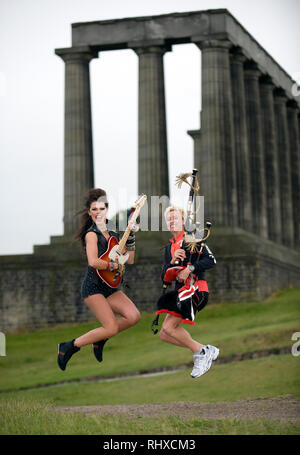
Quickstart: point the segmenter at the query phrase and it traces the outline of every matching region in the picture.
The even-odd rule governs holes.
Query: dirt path
[[[202,403],[194,402],[184,402],[153,404],[125,405],[84,406],[62,407],[56,407],[56,409],[62,412],[83,412],[86,416],[107,414],[112,415],[125,415],[132,418],[141,417],[172,416],[178,416],[184,418],[193,417],[207,419],[227,419],[250,420],[260,418],[271,420],[289,421],[300,422],[300,399],[289,395],[277,398],[268,398],[248,400],[243,400],[232,402]]]

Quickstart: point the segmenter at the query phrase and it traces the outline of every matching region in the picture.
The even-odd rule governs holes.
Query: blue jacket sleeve
[[[165,248],[164,257],[164,262],[161,274],[161,279],[163,280],[165,274],[167,270],[171,265],[170,262],[172,258],[171,257],[170,247],[168,244]]]
[[[214,267],[216,263],[215,257],[214,256],[210,249],[205,245],[202,251],[202,255],[196,255],[198,256],[195,262],[193,260],[193,264],[195,267],[195,274],[198,275],[206,270],[208,270]]]

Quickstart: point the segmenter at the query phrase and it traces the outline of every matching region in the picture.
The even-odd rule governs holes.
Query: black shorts
[[[178,292],[174,290],[173,291],[167,292],[160,297],[157,303],[157,309],[156,314],[158,315],[162,313],[168,313],[174,316],[181,318],[183,323],[195,324],[194,320],[196,316],[196,314],[204,308],[208,302],[209,293],[205,291],[201,291],[197,290],[192,297],[186,299],[180,302],[178,298]]]
[[[113,294],[115,292],[119,290],[119,288],[112,288],[107,285],[101,281],[101,278],[96,276],[92,267],[88,266],[88,270],[82,283],[81,289],[81,293],[82,299],[86,299],[88,297],[92,295],[99,294],[103,295],[106,298]]]

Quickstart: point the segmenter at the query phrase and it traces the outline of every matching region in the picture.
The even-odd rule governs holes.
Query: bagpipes
[[[184,173],[176,177],[176,184],[180,189],[183,183],[189,184],[190,189],[187,206],[187,216],[184,227],[184,234],[181,246],[186,251],[188,259],[184,261],[187,265],[183,265],[183,261],[178,260],[176,261],[174,266],[168,268],[163,278],[163,296],[167,289],[173,282],[177,280],[177,275],[188,266],[190,269],[190,275],[180,289],[178,289],[177,306],[180,310],[182,301],[191,298],[198,288],[195,282],[196,277],[193,273],[194,267],[191,263],[191,255],[195,253],[201,255],[206,241],[210,235],[212,224],[211,222],[207,221],[205,227],[201,229],[201,222],[197,220],[196,216],[200,207],[195,204],[200,188],[197,176],[198,169],[193,169],[192,173]],[[152,323],[152,329],[153,333],[155,334],[159,331],[153,327],[158,325],[159,313],[156,318]],[[191,182],[187,181],[191,177]]]
[[[197,176],[198,169],[193,169],[192,173],[184,173],[176,177],[176,184],[180,189],[183,183],[189,184],[190,189],[187,206],[187,216],[184,227],[184,231],[185,231],[181,247],[186,250],[190,258],[192,253],[196,253],[201,254],[207,240],[210,234],[212,223],[207,221],[205,227],[201,229],[201,222],[197,220],[196,216],[200,206],[194,208],[195,202],[195,194],[197,197],[200,190],[200,187]],[[182,261],[177,260],[175,263],[175,267],[167,270],[164,280],[164,290],[172,281],[176,280],[177,275],[184,267],[182,265]],[[191,176],[191,184],[187,179]],[[191,265],[189,261],[188,261],[187,265]]]
[[[192,174],[188,173],[182,174],[176,177],[176,184],[180,189],[183,183],[190,185],[190,189],[187,206],[187,218],[185,224],[184,246],[191,252],[196,251],[202,252],[202,250],[208,237],[209,237],[212,224],[211,222],[206,222],[206,226],[203,228],[200,227],[201,223],[196,218],[197,213],[199,210],[199,206],[195,208],[195,211],[193,211],[193,207],[195,198],[195,195],[198,196],[200,188],[197,176],[198,170],[194,168]],[[192,177],[192,183],[187,182],[189,177]]]

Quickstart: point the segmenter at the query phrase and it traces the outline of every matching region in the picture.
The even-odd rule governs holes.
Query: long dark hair
[[[75,216],[81,215],[81,220],[80,225],[74,236],[74,239],[80,241],[83,248],[85,244],[84,240],[86,232],[92,225],[93,221],[88,212],[92,203],[99,200],[105,203],[105,205],[108,209],[108,205],[106,193],[103,189],[97,189],[90,189],[85,195],[83,199],[84,201],[84,206],[82,209],[75,213]]]

